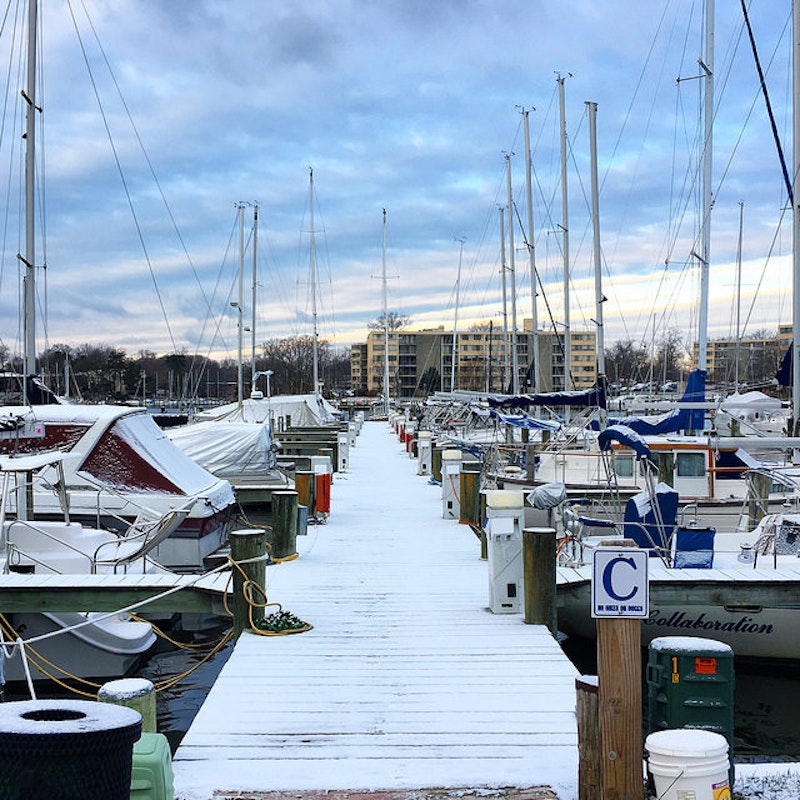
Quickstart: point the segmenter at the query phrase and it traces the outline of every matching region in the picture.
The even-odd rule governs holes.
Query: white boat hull
[[[36,682],[50,679],[69,680],[73,678],[110,680],[123,677],[130,673],[155,644],[156,638],[149,623],[133,621],[117,616],[102,620],[100,614],[71,613],[49,614],[13,614],[10,620],[17,631],[22,631],[25,640],[91,620],[90,624],[66,634],[55,636],[29,646],[31,678]],[[25,681],[26,677],[20,654],[16,654],[4,664],[6,682]],[[51,668],[43,659],[56,666]],[[42,664],[41,671],[36,665]]]

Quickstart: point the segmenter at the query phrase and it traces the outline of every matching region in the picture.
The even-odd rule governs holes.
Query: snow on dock
[[[367,423],[350,455],[349,472],[334,476],[331,519],[298,539],[299,559],[268,568],[268,597],[315,627],[307,633],[275,637],[243,634],[174,757],[175,795],[182,800],[308,792],[381,790],[385,792],[430,787],[480,789],[551,787],[554,793],[531,791],[523,796],[572,800],[577,794],[577,744],[574,679],[577,672],[543,626],[525,625],[520,614],[494,615],[488,609],[487,564],[479,560],[479,542],[469,528],[441,518],[440,488],[416,474],[417,462],[410,459],[385,423]]]

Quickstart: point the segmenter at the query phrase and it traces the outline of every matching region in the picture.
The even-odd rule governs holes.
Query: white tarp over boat
[[[227,479],[234,483],[244,480],[263,480],[275,466],[276,460],[271,448],[271,439],[268,426],[245,422],[221,421],[209,421],[168,429],[166,433],[170,440],[195,462],[218,477]]]
[[[262,423],[271,418],[275,421],[275,430],[284,430],[290,426],[300,427],[332,425],[336,422],[335,409],[323,397],[313,394],[303,395],[281,395],[268,398],[260,397],[244,399],[241,406],[236,402],[200,412],[196,415],[196,421],[224,421],[254,423]]]
[[[781,411],[783,405],[779,399],[769,396],[759,391],[751,391],[744,393],[735,393],[726,398],[720,406],[721,410],[729,413],[744,420],[755,420],[775,414]]]

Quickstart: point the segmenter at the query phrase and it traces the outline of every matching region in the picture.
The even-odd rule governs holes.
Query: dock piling
[[[244,529],[230,532],[231,557],[234,562],[233,571],[233,592],[234,636],[237,640],[242,631],[250,628],[250,598],[257,604],[265,603],[266,599],[259,591],[253,591],[253,584],[263,588],[266,580],[266,565],[263,558],[266,554],[266,531],[262,529]],[[263,608],[253,607],[252,617],[254,624],[264,618]]]

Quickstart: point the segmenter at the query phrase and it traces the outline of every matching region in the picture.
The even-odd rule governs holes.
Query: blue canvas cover
[[[678,525],[675,534],[675,552],[673,566],[677,568],[709,568],[713,567],[714,540],[716,532],[714,528],[686,528]]]
[[[688,377],[686,389],[682,398],[678,401],[676,409],[666,414],[645,416],[628,416],[609,419],[608,425],[623,425],[642,435],[656,435],[684,430],[704,430],[704,410],[681,407],[681,403],[703,403],[705,399],[705,390],[706,372],[701,370],[694,370]],[[593,421],[593,427],[599,430],[599,422]]]
[[[581,390],[518,395],[501,398],[487,397],[489,408],[519,409],[534,406],[558,406],[606,408],[606,399],[604,383],[600,381],[590,388]]]
[[[671,538],[676,524],[678,501],[678,492],[662,481],[655,487],[654,496],[663,526],[659,526],[650,493],[646,491],[641,492],[629,499],[626,505],[624,519],[624,535],[635,542],[639,547],[650,549],[650,556],[657,556],[669,551]]]
[[[617,442],[627,446],[634,450],[638,460],[642,459],[653,460],[651,452],[647,444],[640,434],[623,424],[616,424],[608,427],[599,434],[598,439],[598,445],[603,452],[610,450],[613,442]]]

